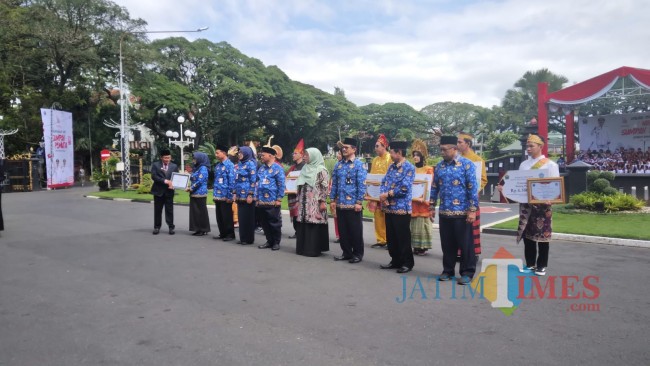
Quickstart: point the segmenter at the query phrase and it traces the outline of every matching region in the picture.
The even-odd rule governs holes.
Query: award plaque
[[[366,181],[366,193],[364,198],[369,201],[379,201],[381,183],[378,183],[374,181]]]
[[[174,189],[180,189],[184,190],[189,186],[190,178],[190,174],[173,172],[171,177],[172,185]]]
[[[300,171],[293,171],[289,173],[285,179],[285,194],[297,194],[297,180],[300,175]]]
[[[528,203],[534,204],[545,203],[565,203],[564,177],[548,177],[546,178],[532,178],[527,180],[528,190]]]

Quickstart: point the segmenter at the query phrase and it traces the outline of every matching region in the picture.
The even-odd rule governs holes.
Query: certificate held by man
[[[190,175],[185,173],[180,173],[174,172],[171,179],[173,188],[178,189],[185,190],[188,186],[190,178]]]

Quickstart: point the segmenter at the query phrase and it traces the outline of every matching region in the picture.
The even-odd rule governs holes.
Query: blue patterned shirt
[[[235,174],[234,165],[228,158],[225,161],[217,163],[214,168],[213,198],[214,201],[225,201],[232,200],[235,188]]]
[[[190,190],[190,195],[193,197],[207,197],[208,190],[207,186],[209,174],[208,170],[206,166],[200,166],[199,168],[193,171],[190,177],[190,183],[191,181]]]
[[[450,162],[442,161],[438,163],[434,171],[434,178],[432,184],[430,199],[431,207],[435,207],[438,196],[440,196],[440,203],[439,212],[440,216],[451,217],[459,217],[466,216],[468,211],[475,211],[478,207],[478,191],[476,188],[476,181],[475,166],[473,162],[461,156],[458,156]]]
[[[271,166],[264,164],[258,170],[258,179],[255,197],[257,201],[256,206],[276,206],[278,201],[283,200],[285,189],[285,176],[283,168],[278,164],[272,162]]]
[[[237,166],[235,184],[235,191],[236,197],[238,201],[246,201],[247,197],[250,196],[255,197],[255,187],[257,180],[257,172],[256,161],[250,160],[244,163],[239,162]]]
[[[363,163],[358,157],[353,161],[339,161],[335,166],[332,175],[332,186],[330,194],[330,199],[336,202],[338,209],[354,209],[355,204],[361,205],[366,191],[366,187],[365,183],[367,172],[364,168]]]
[[[386,174],[382,180],[380,188],[380,194],[388,193],[388,199],[387,203],[382,203],[382,210],[386,213],[404,215],[410,215],[412,211],[412,188],[415,176],[415,168],[413,164],[406,160],[400,163],[394,163],[390,165]]]

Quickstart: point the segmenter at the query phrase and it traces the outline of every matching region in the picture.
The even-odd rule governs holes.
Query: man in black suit
[[[157,235],[160,230],[162,219],[162,214],[163,206],[165,209],[165,220],[169,228],[169,235],[175,235],[175,227],[173,221],[173,203],[174,191],[171,180],[172,172],[178,172],[178,166],[171,162],[171,152],[167,149],[160,151],[160,161],[152,163],[151,171],[153,183],[151,192],[154,197],[154,227],[153,234]]]

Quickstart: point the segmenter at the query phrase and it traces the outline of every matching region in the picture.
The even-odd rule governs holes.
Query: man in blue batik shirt
[[[256,214],[263,229],[266,239],[266,243],[257,247],[261,249],[271,248],[274,251],[279,250],[280,246],[282,221],[280,208],[285,190],[285,175],[281,166],[275,163],[276,150],[267,146],[263,146],[261,152],[261,157],[262,165],[259,167],[257,176],[258,180],[255,192],[256,202]]]
[[[230,241],[235,239],[234,225],[232,207],[233,197],[235,190],[235,174],[234,165],[228,157],[228,147],[218,144],[215,151],[215,155],[218,161],[214,169],[213,198],[215,205],[217,223],[219,231],[219,235],[212,238],[217,239],[221,239],[224,241]]]
[[[397,269],[397,273],[406,273],[411,271],[414,265],[413,253],[411,247],[411,236],[410,225],[412,209],[412,190],[415,174],[415,167],[406,159],[407,141],[392,141],[390,145],[389,153],[393,163],[389,166],[380,186],[380,196],[381,208],[385,215],[388,250],[392,261],[387,265],[380,265],[381,269]]]
[[[458,284],[463,285],[469,284],[474,276],[476,264],[473,243],[472,223],[475,219],[478,206],[478,196],[476,186],[475,166],[473,162],[459,155],[457,151],[457,136],[441,136],[440,147],[443,159],[435,168],[431,191],[430,204],[431,219],[434,219],[437,200],[440,196],[440,212],[439,227],[441,243],[443,254],[443,273],[437,278],[441,281],[451,280],[455,275],[456,255],[460,247],[461,255]]]
[[[362,261],[364,250],[362,218],[362,204],[366,189],[365,183],[367,172],[361,160],[356,158],[358,140],[351,138],[345,138],[343,142],[339,141],[337,145],[340,149],[343,158],[335,165],[332,175],[332,186],[330,194],[330,208],[334,217],[338,219],[340,244],[343,254],[333,258],[337,261],[346,260],[350,263],[358,263]]]

